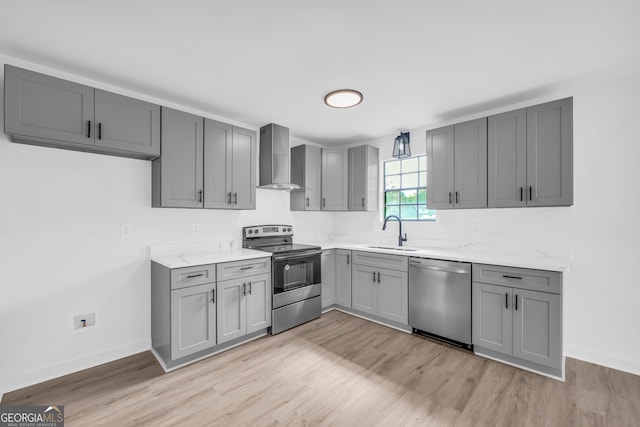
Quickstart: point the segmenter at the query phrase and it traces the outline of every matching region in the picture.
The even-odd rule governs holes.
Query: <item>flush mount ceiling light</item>
[[[358,91],[350,89],[342,89],[333,91],[327,94],[324,99],[325,104],[331,107],[336,108],[348,108],[353,107],[361,103],[363,99],[362,93]]]
[[[395,138],[393,152],[392,156],[399,159],[409,157],[411,156],[410,145],[410,133],[406,132],[404,133],[402,132]]]

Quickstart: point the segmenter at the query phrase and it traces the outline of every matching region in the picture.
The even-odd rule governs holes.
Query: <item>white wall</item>
[[[636,70],[600,76],[578,82],[561,85],[545,98],[465,117],[455,121],[470,119],[567,96],[574,96],[574,206],[566,208],[483,209],[452,211],[438,211],[436,223],[405,223],[404,228],[408,234],[408,245],[431,239],[445,239],[525,245],[530,247],[557,246],[569,249],[573,255],[571,270],[564,277],[564,337],[565,353],[569,356],[640,374],[640,343],[638,329],[640,322],[640,281],[636,269],[640,254],[640,223],[637,218],[640,211],[640,135],[636,128],[640,115],[640,73]],[[396,224],[391,225],[382,233],[379,213],[335,213],[334,232],[349,235],[372,235],[393,241],[397,235]],[[412,153],[417,154],[426,152],[425,127],[411,131]],[[368,142],[379,146],[381,160],[390,160],[394,135]],[[452,121],[432,124],[428,128],[450,125]],[[481,231],[474,233],[471,224],[479,224]]]
[[[0,129],[0,263],[2,272],[0,306],[0,393],[15,389],[142,351],[150,348],[150,275],[149,246],[154,245],[211,241],[240,244],[242,226],[267,223],[292,223],[298,235],[308,240],[331,232],[331,217],[317,213],[301,214],[289,212],[289,194],[281,191],[257,189],[257,210],[241,211],[151,208],[151,162],[11,143]],[[22,62],[0,57],[5,62],[62,77],[215,118],[221,118],[162,101]],[[71,332],[73,315],[97,312],[97,328],[76,333]],[[120,223],[132,223],[133,235],[129,238],[120,237]],[[192,236],[192,223],[200,223],[200,236]]]

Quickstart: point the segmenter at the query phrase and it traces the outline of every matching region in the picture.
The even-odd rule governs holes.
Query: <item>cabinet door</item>
[[[549,367],[561,368],[562,351],[561,326],[561,295],[518,289],[513,289],[514,298],[513,315],[513,356]]]
[[[336,301],[336,294],[335,279],[337,275],[335,262],[336,260],[336,251],[333,249],[323,250],[321,261],[321,272],[322,288],[321,295],[322,307],[326,307],[335,303]]]
[[[454,125],[432,130],[426,132],[427,146],[427,207],[430,209],[450,209],[454,207]]]
[[[366,146],[361,146],[348,149],[348,209],[358,211],[366,210],[366,193],[367,181],[366,177],[367,167],[367,157]]]
[[[379,269],[380,277],[380,281],[378,285],[378,316],[393,321],[404,324],[408,324],[408,273],[405,271],[399,271],[384,269]]]
[[[371,267],[354,264],[352,268],[353,305],[353,309],[374,315],[378,315],[378,288],[377,269]]]
[[[231,165],[232,177],[233,207],[237,209],[256,209],[255,191],[256,187],[256,159],[257,137],[256,132],[244,128],[233,127],[233,144]],[[227,167],[229,167],[229,160],[227,160]]]
[[[197,352],[216,345],[216,285],[211,283],[171,291],[171,358],[174,360]]]
[[[527,174],[528,206],[569,206],[573,204],[573,170],[572,97],[527,108]]]
[[[475,282],[473,282],[472,299],[472,344],[509,355],[512,355],[512,322],[513,318],[512,305],[512,288]]]
[[[96,89],[95,94],[95,119],[97,127],[95,145],[123,151],[160,156],[160,106],[128,97]]]
[[[348,161],[346,149],[322,149],[322,210],[332,210],[334,211],[347,210],[348,194]]]
[[[163,107],[162,112],[162,154],[160,158],[161,202],[161,207],[188,207],[195,208],[203,206],[203,118],[183,112]]]
[[[336,268],[335,272],[336,274],[335,278],[336,282],[336,303],[345,307],[352,308],[352,255],[350,250],[337,249],[336,252]]]
[[[231,125],[210,119],[204,119],[204,208],[232,208],[232,176],[231,169],[228,165],[227,159],[232,157],[231,153],[233,128]]]
[[[261,330],[271,326],[271,304],[272,300],[271,279],[269,274],[263,274],[252,276],[247,278],[247,294],[246,298],[247,326],[247,334]]]
[[[24,137],[50,141],[55,141],[86,145],[94,145],[94,88],[12,66],[5,64],[5,133]]]
[[[526,151],[526,108],[488,117],[488,207],[521,207],[526,205],[526,160],[527,156]]]
[[[217,333],[218,343],[220,344],[245,335],[247,330],[246,323],[247,319],[246,308],[246,283],[249,281],[245,279],[237,279],[218,283],[218,290]]]
[[[322,158],[321,149],[317,147],[306,146],[305,153],[305,172],[304,170],[305,180],[305,210],[314,211],[321,210],[321,204],[322,194],[321,190],[322,178]]]
[[[454,154],[455,186],[454,203],[456,208],[479,208],[487,206],[487,119],[483,118],[458,124],[454,128]]]

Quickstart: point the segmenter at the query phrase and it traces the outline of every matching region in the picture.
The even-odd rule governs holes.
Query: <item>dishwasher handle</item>
[[[470,271],[468,269],[464,269],[444,267],[434,266],[430,265],[426,265],[416,261],[411,261],[410,263],[412,267],[423,269],[435,271],[439,271],[460,274],[470,274]]]

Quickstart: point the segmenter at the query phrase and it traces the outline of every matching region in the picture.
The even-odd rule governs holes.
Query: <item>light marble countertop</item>
[[[347,242],[331,242],[315,243],[311,242],[308,244],[316,244],[324,249],[342,249],[375,252],[390,254],[426,258],[497,265],[553,271],[568,272],[570,267],[571,261],[570,257],[563,254],[550,253],[539,249],[526,247],[512,247],[508,248],[484,243],[468,243],[436,245],[429,247],[421,247],[403,246],[402,248],[411,250],[397,250],[398,246],[371,243],[366,244]]]
[[[151,260],[169,268],[178,268],[226,262],[252,259],[270,257],[271,254],[261,251],[239,248],[227,249],[199,247],[201,248],[187,248],[174,252],[158,253],[154,255],[152,250]]]

